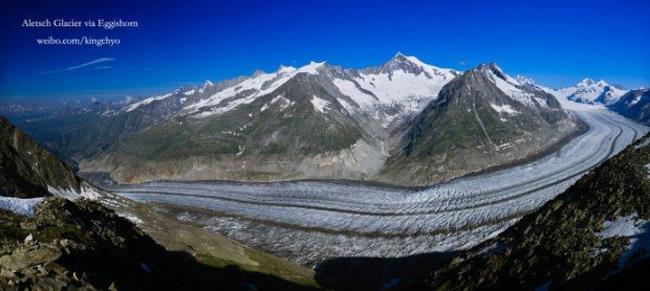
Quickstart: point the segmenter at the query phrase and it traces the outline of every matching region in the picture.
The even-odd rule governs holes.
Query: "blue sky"
[[[143,96],[164,92],[185,84],[199,83],[207,79],[215,81],[252,73],[256,68],[272,72],[281,64],[299,66],[312,60],[356,68],[381,64],[400,51],[434,65],[464,70],[485,62],[497,62],[508,74],[528,76],[547,86],[558,87],[572,85],[584,77],[600,79],[629,88],[650,87],[650,1],[406,1],[130,1],[15,1],[0,12],[2,28],[0,32],[0,100],[66,100],[120,98],[128,95]],[[24,18],[39,19],[110,19],[137,20],[141,26],[134,29],[26,28],[20,26]],[[35,39],[46,37],[78,37],[83,36],[119,38],[121,42],[117,47],[70,46],[37,46]]]

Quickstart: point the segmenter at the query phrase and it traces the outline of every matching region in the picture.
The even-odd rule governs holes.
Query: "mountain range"
[[[261,72],[220,82],[183,87],[169,93],[144,99],[120,106],[98,107],[71,114],[59,114],[15,122],[59,156],[88,172],[108,172],[117,182],[130,183],[162,179],[197,180],[209,179],[251,181],[268,181],[302,179],[342,179],[365,180],[412,186],[425,185],[506,164],[519,162],[548,151],[583,129],[581,122],[563,109],[557,99],[558,93],[522,78],[512,78],[494,64],[485,64],[464,72],[429,65],[416,58],[399,53],[382,65],[364,69],[348,69],[324,63],[313,62],[299,68],[281,66],[277,71],[270,73]]]

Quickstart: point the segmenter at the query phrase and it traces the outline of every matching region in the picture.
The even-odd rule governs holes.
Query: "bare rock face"
[[[79,192],[81,181],[70,167],[59,160],[47,150],[43,148],[23,132],[15,127],[6,119],[0,116],[0,196],[6,196],[26,198],[31,197],[41,197],[50,195],[48,187],[52,187],[60,189],[72,189]]]
[[[644,124],[650,125],[650,89],[641,89],[637,90],[632,90],[624,95],[615,103],[608,106],[611,109],[624,116]]]

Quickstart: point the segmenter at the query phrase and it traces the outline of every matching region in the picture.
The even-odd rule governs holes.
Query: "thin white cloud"
[[[62,69],[47,71],[35,74],[38,75],[46,75],[54,73],[58,73],[61,72],[78,70],[79,69],[97,64],[102,63],[115,61],[117,59],[113,58],[103,57],[104,58],[99,58],[85,63],[69,67]]]

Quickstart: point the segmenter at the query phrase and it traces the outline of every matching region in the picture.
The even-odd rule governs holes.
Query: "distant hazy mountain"
[[[645,124],[650,125],[650,89],[639,89],[637,90],[631,90],[624,95],[616,102],[609,105],[609,108],[624,116],[638,121]]]
[[[581,81],[574,86],[560,89],[558,90],[554,90],[555,96],[566,98],[569,100],[581,103],[592,104],[600,104],[609,105],[615,103],[623,95],[627,92],[627,91],[608,84],[605,81],[601,80],[597,82],[591,79],[587,78]]]
[[[650,267],[650,159],[650,134],[646,136],[584,176],[577,183],[533,213],[527,215],[503,233],[459,255],[449,263],[431,272],[426,278],[404,283],[399,289],[410,290],[432,289],[437,290],[594,290],[646,290],[650,281],[648,274]]]
[[[466,72],[453,80],[444,87],[436,100],[430,103],[421,113],[408,123],[405,134],[387,162],[384,175],[388,176],[387,180],[403,183],[425,184],[429,181],[443,180],[477,170],[518,160],[539,152],[559,142],[570,134],[576,131],[577,120],[565,112],[555,98],[538,87],[510,77],[494,64],[488,64],[479,66]]]

